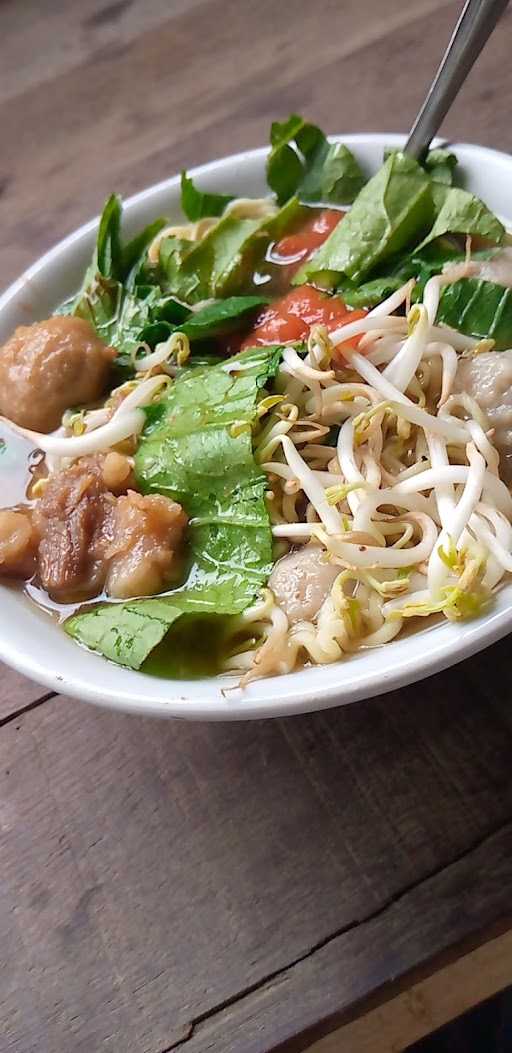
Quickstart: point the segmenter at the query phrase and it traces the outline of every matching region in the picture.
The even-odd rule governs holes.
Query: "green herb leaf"
[[[436,213],[436,219],[429,233],[417,248],[418,250],[440,236],[449,233],[471,234],[484,238],[496,244],[501,242],[505,233],[505,228],[493,213],[475,196],[460,188],[450,187],[438,183],[432,185],[432,191]]]
[[[102,605],[73,616],[65,622],[65,630],[73,638],[90,649],[96,651],[112,661],[138,670],[145,658],[162,639],[172,624],[183,613],[179,606],[155,598],[127,603]]]
[[[431,191],[431,182],[421,166],[411,158],[401,152],[394,152],[361,191],[343,222],[336,227],[327,239],[295,276],[294,284],[301,284],[312,277],[323,276],[327,284],[336,282],[336,276],[343,273],[358,285],[377,264],[390,257],[415,240],[431,225],[434,215]]]
[[[186,217],[191,221],[197,221],[205,217],[214,217],[221,216],[225,208],[235,198],[230,195],[206,193],[197,189],[191,177],[184,170],[181,175],[181,208]]]
[[[106,278],[119,279],[122,268],[122,254],[120,233],[122,209],[122,203],[119,195],[113,194],[108,199],[104,207],[101,217],[98,232],[96,248],[92,266],[101,275]]]
[[[443,148],[434,148],[428,152],[427,156],[421,164],[432,180],[450,185],[452,185],[454,170],[458,163],[456,155]],[[388,159],[393,153],[401,153],[395,148],[385,148],[384,153],[384,161]]]
[[[190,516],[189,533],[191,564],[186,583],[177,591],[153,599],[103,606],[72,617],[66,624],[66,630],[80,642],[120,664],[138,668],[181,613],[237,614],[250,604],[270,574],[272,563],[272,535],[264,498],[267,480],[253,456],[251,426],[255,418],[260,389],[279,367],[280,348],[254,348],[212,367],[183,371],[160,404],[152,408],[136,458],[136,471],[143,491],[163,493],[179,501]]]
[[[433,180],[444,184],[451,185],[453,181],[454,170],[458,163],[456,155],[443,148],[435,148],[430,150],[424,163],[425,168]]]
[[[122,271],[118,277],[123,281],[127,289],[133,290],[140,281],[147,260],[147,250],[154,239],[167,223],[165,217],[160,217],[148,225],[126,245],[122,249],[121,263]]]
[[[195,303],[205,299],[229,296],[239,292],[247,285],[257,262],[261,259],[269,242],[277,239],[294,224],[298,224],[309,212],[296,198],[292,198],[283,208],[272,217],[263,219],[240,219],[230,216],[224,217],[197,243],[169,237],[163,239],[160,248],[159,277],[164,290],[189,303]]]
[[[350,204],[364,184],[364,177],[354,156],[348,148],[342,144],[329,142],[321,130],[297,115],[293,115],[284,123],[274,122],[271,128],[271,150],[267,163],[267,182],[276,195],[280,205],[296,194],[302,201],[338,204]]]
[[[341,296],[346,305],[354,308],[369,307],[375,306],[400,287],[404,283],[400,278],[390,275],[383,277],[375,278],[366,282],[359,286],[343,277],[336,290]]]
[[[465,278],[446,287],[442,294],[438,310],[437,321],[444,323],[470,336],[480,339],[490,338],[494,340],[496,350],[504,350],[512,347],[512,290],[491,282],[475,278]]]
[[[231,297],[211,303],[199,310],[189,315],[188,320],[179,327],[180,331],[186,334],[191,341],[220,335],[231,330],[245,315],[268,302],[267,298],[255,296],[244,296],[240,297]]]

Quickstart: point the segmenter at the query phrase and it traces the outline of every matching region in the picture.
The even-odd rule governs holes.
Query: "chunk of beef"
[[[161,495],[144,496],[129,490],[128,495],[117,498],[112,542],[107,551],[109,566],[106,582],[106,589],[109,595],[118,598],[125,598],[159,593],[170,579],[187,519],[180,505]]]

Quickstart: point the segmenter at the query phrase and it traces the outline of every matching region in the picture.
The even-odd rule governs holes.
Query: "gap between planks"
[[[505,935],[511,937],[505,948],[505,958],[508,962],[508,973],[505,977],[504,956],[500,960],[500,969],[489,973],[488,982],[470,984],[460,980],[468,999],[464,1003],[464,990],[460,994],[460,1001],[456,1004],[456,996],[450,1001],[448,991],[438,1009],[438,1022],[428,1022],[436,1020],[436,1007],[427,1000],[435,998],[436,979],[490,946],[494,946],[502,937],[495,937],[467,955],[461,949],[461,957],[446,967],[440,966],[436,972],[415,983],[413,977],[428,970],[428,966],[419,967],[401,980],[397,975],[397,984],[404,984],[404,991],[362,1016],[358,1016],[320,1039],[310,1046],[285,1046],[293,1053],[300,1048],[301,1053],[400,1053],[408,1046],[504,988],[512,981],[512,928],[507,927]],[[512,818],[488,832],[443,866],[427,874],[403,889],[370,914],[347,924],[307,950],[298,958],[196,1017],[189,1022],[184,1037],[162,1049],[157,1053],[186,1053],[188,1042],[196,1037],[202,1025],[278,981],[315,954],[357,928],[364,928],[421,887],[473,854],[503,831],[512,828]],[[417,1012],[417,1039],[411,1028],[405,1045],[396,1044],[392,1031],[393,1011],[389,1010],[389,1024],[386,1013],[387,1007],[402,1006],[404,1001],[412,1020]],[[386,1031],[378,1032],[385,1024],[379,1022],[379,1013],[384,1015],[390,1034],[389,1044],[375,1046],[375,1039],[386,1041]],[[446,960],[446,951],[431,963],[430,968],[435,968],[435,961]],[[368,1031],[361,1025],[371,1017],[371,1024]],[[354,1044],[359,1040],[357,1025],[361,1027],[361,1045]],[[402,1007],[402,1018],[406,1020],[407,1012]],[[274,1047],[268,1046],[268,1053],[273,1053]],[[454,972],[454,982],[458,975]],[[435,990],[430,991],[430,983]]]
[[[5,716],[0,719],[0,729],[4,726],[18,719],[22,716],[57,696],[57,692],[51,691],[41,696],[36,699],[29,702]]]
[[[351,1021],[308,1047],[304,1053],[377,1053],[399,1053],[479,1004],[506,988],[512,982],[512,931],[509,930],[422,980],[414,984],[384,1004]]]

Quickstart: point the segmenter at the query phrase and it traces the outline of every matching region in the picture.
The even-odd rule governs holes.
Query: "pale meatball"
[[[273,570],[268,583],[275,596],[277,602],[284,611],[292,624],[302,620],[310,621],[314,619],[340,571],[340,567],[326,561],[323,551],[319,546],[308,544],[302,548],[290,553],[278,561]]]
[[[161,495],[144,496],[130,490],[127,495],[117,499],[113,529],[113,540],[106,552],[109,568],[106,580],[106,591],[111,596],[124,599],[132,597],[149,595],[160,592],[176,570],[176,553],[180,546],[187,521],[187,517],[180,505]]]
[[[506,287],[512,287],[512,246],[506,246],[498,251],[491,259],[483,261],[478,265],[477,277]]]
[[[460,359],[454,387],[455,391],[466,392],[476,400],[481,409],[485,412],[491,428],[496,429],[492,440],[500,455],[500,474],[507,483],[512,483],[512,350],[501,352],[484,352],[471,357]]]
[[[100,340],[90,323],[78,317],[57,316],[30,326],[19,326],[11,337],[0,349],[0,413],[22,426],[41,432],[50,432],[60,425],[63,413],[67,408],[92,402],[100,398],[106,387],[110,368],[115,352]]]

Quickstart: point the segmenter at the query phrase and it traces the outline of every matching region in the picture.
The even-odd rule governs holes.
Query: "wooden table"
[[[51,694],[2,667],[0,685],[0,839],[0,1046],[3,1053],[261,1053],[268,1050],[367,1053],[395,1051],[512,981],[512,729],[510,644],[506,639],[475,659],[407,690],[326,714],[229,726],[153,721],[113,714]],[[0,74],[2,282],[6,283],[51,244],[96,212],[112,187],[129,193],[193,163],[265,142],[270,120],[298,109],[332,131],[407,129],[459,7],[436,0],[309,0],[150,0],[86,0],[73,4],[58,0],[3,1]],[[512,150],[510,15],[501,24],[445,125],[447,134]]]

